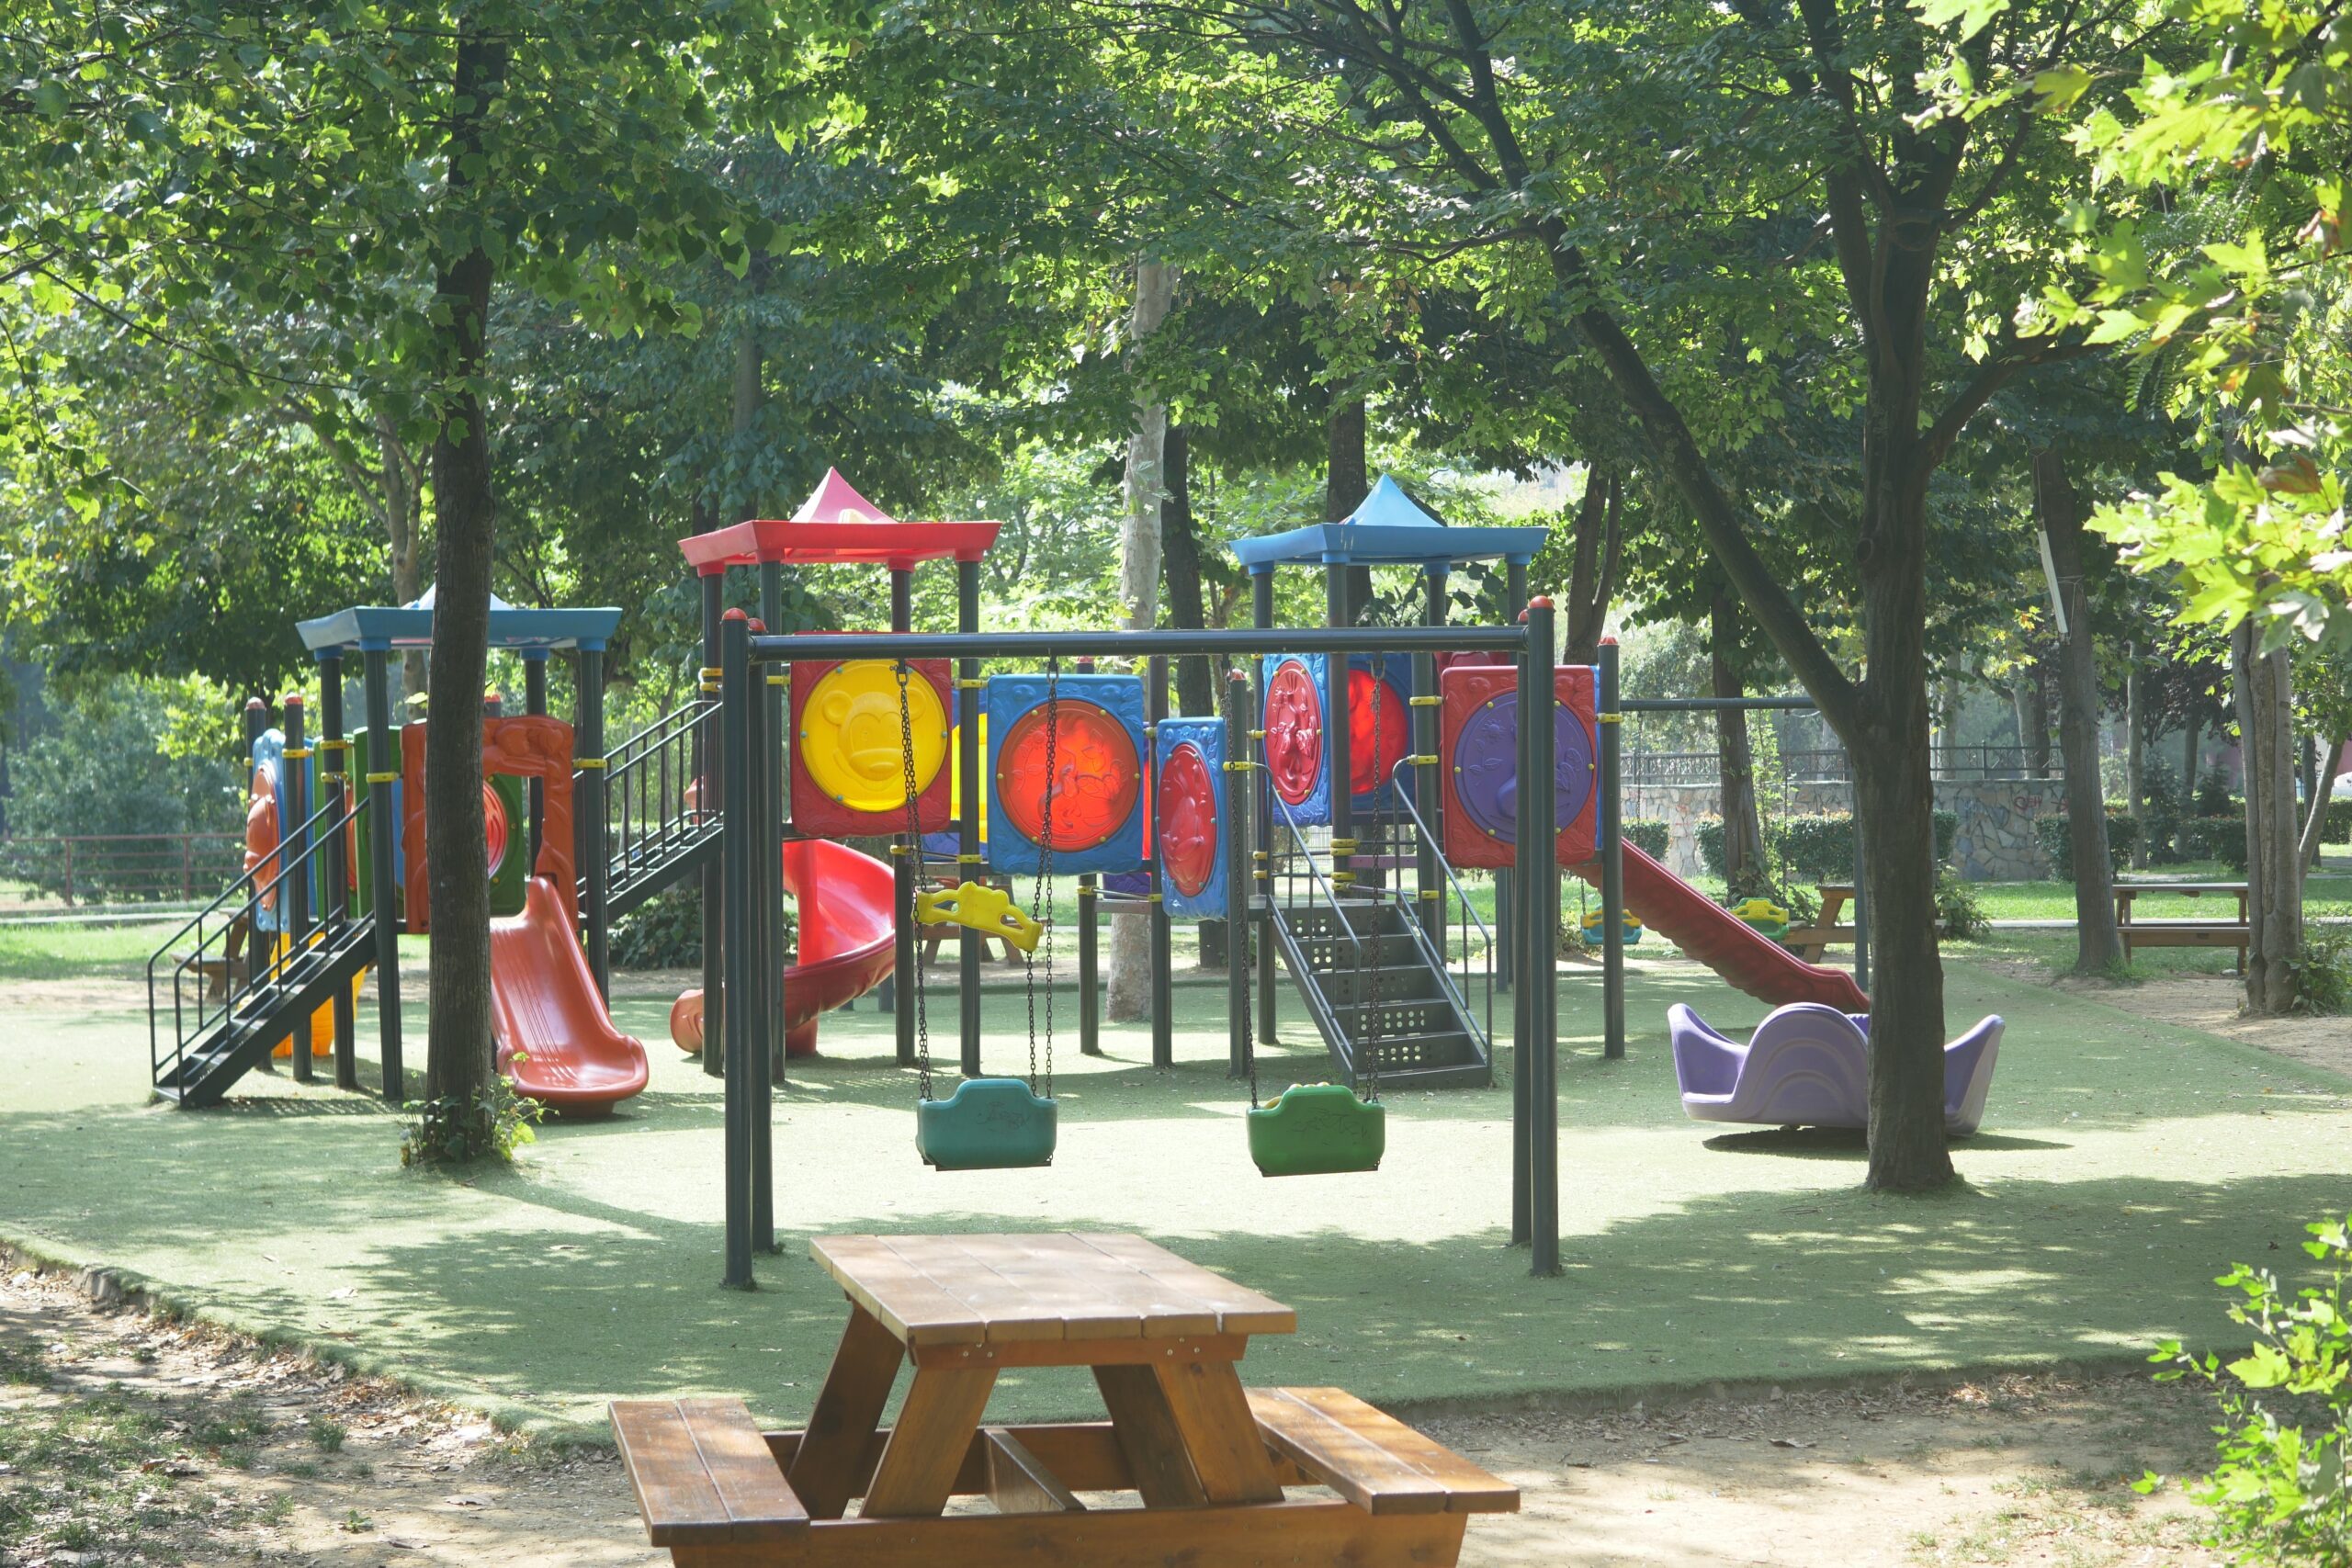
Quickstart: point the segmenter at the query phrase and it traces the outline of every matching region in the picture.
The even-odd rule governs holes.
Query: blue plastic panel
[[[1158,727],[1158,760],[1153,799],[1159,821],[1155,828],[1154,852],[1165,842],[1204,834],[1215,849],[1208,878],[1195,892],[1186,894],[1170,865],[1160,868],[1164,907],[1170,919],[1224,918],[1228,883],[1227,857],[1231,817],[1224,722],[1217,717],[1162,719]],[[1180,769],[1189,774],[1195,761],[1209,777],[1211,807],[1206,823],[1183,819],[1192,810],[1188,796],[1179,799],[1174,808],[1181,815],[1170,817],[1170,797],[1166,787],[1170,766],[1183,757]]]
[[[1146,744],[1144,687],[1140,676],[1105,674],[1065,674],[1057,677],[1057,694],[1065,719],[1079,704],[1091,705],[1109,716],[1129,739],[1135,770],[1132,803],[1107,840],[1084,850],[1055,846],[1051,869],[1057,874],[1127,872],[1143,863],[1146,792],[1141,786],[1148,755]],[[985,761],[989,829],[987,851],[991,869],[1003,874],[1035,874],[1040,858],[1039,845],[1015,825],[1002,795],[1002,753],[1023,717],[1046,703],[1047,679],[1042,674],[990,676],[984,694],[988,737]],[[1065,774],[1056,790],[1116,786],[1116,781],[1069,774],[1067,761],[1057,765]]]
[[[1266,730],[1267,773],[1275,807],[1272,817],[1275,837],[1280,840],[1285,818],[1302,827],[1329,825],[1331,819],[1331,763],[1329,724],[1335,708],[1331,698],[1329,655],[1296,653],[1262,656],[1261,675],[1270,700],[1261,707],[1259,728]],[[1293,725],[1271,721],[1269,709],[1279,709],[1280,700],[1274,685],[1285,665],[1300,666],[1314,694],[1316,735],[1312,751],[1292,752],[1284,750],[1284,737]],[[1295,784],[1305,786],[1311,757],[1311,787],[1290,788]]]

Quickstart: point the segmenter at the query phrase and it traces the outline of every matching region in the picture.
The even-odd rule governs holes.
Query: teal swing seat
[[[1036,1094],[1024,1080],[1015,1077],[989,1077],[966,1079],[945,1100],[922,1100],[918,1105],[917,1148],[925,1164],[944,1171],[1045,1167],[1052,1163],[1057,1138],[1057,1100]]]
[[[1374,1171],[1385,1154],[1385,1107],[1379,1102],[1363,1100],[1344,1085],[1325,1083],[1293,1086],[1266,1106],[1247,1112],[1249,1152],[1262,1176],[1272,1177]]]

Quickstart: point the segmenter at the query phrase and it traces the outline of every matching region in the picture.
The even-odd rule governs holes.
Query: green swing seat
[[[1379,1102],[1363,1100],[1343,1085],[1325,1083],[1291,1087],[1266,1106],[1247,1112],[1250,1155],[1264,1177],[1376,1171],[1385,1152],[1385,1109]]]
[[[1037,1095],[1023,1079],[989,1076],[962,1080],[946,1100],[923,1100],[918,1104],[917,1146],[923,1162],[942,1171],[1042,1167],[1052,1164],[1057,1135],[1057,1100]]]

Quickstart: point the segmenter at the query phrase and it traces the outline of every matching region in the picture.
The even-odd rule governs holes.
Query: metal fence
[[[1715,750],[1666,752],[1634,750],[1624,754],[1622,778],[1625,789],[1710,785],[1719,783],[1719,760]],[[2048,776],[2048,765],[2039,773],[2031,767],[2027,749],[2013,745],[1932,747],[1931,762],[1935,778],[1960,781],[1973,781]],[[1842,747],[1782,750],[1776,773],[1758,766],[1758,783],[1850,782],[1850,761]]]
[[[233,832],[143,835],[91,835],[0,838],[0,908],[38,907],[50,900],[70,908],[98,904],[198,900],[211,897],[243,871],[243,836]]]

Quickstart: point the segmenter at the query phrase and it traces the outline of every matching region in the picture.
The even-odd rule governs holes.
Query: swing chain
[[[902,780],[907,815],[908,855],[918,889],[922,879],[922,849],[917,781],[911,731],[910,682],[910,664],[903,658],[895,662],[901,735]],[[911,983],[916,999],[919,1088],[922,1100],[933,1100],[933,1066],[927,1020],[927,1004],[921,944],[915,945],[914,975],[901,977],[900,983]]]

